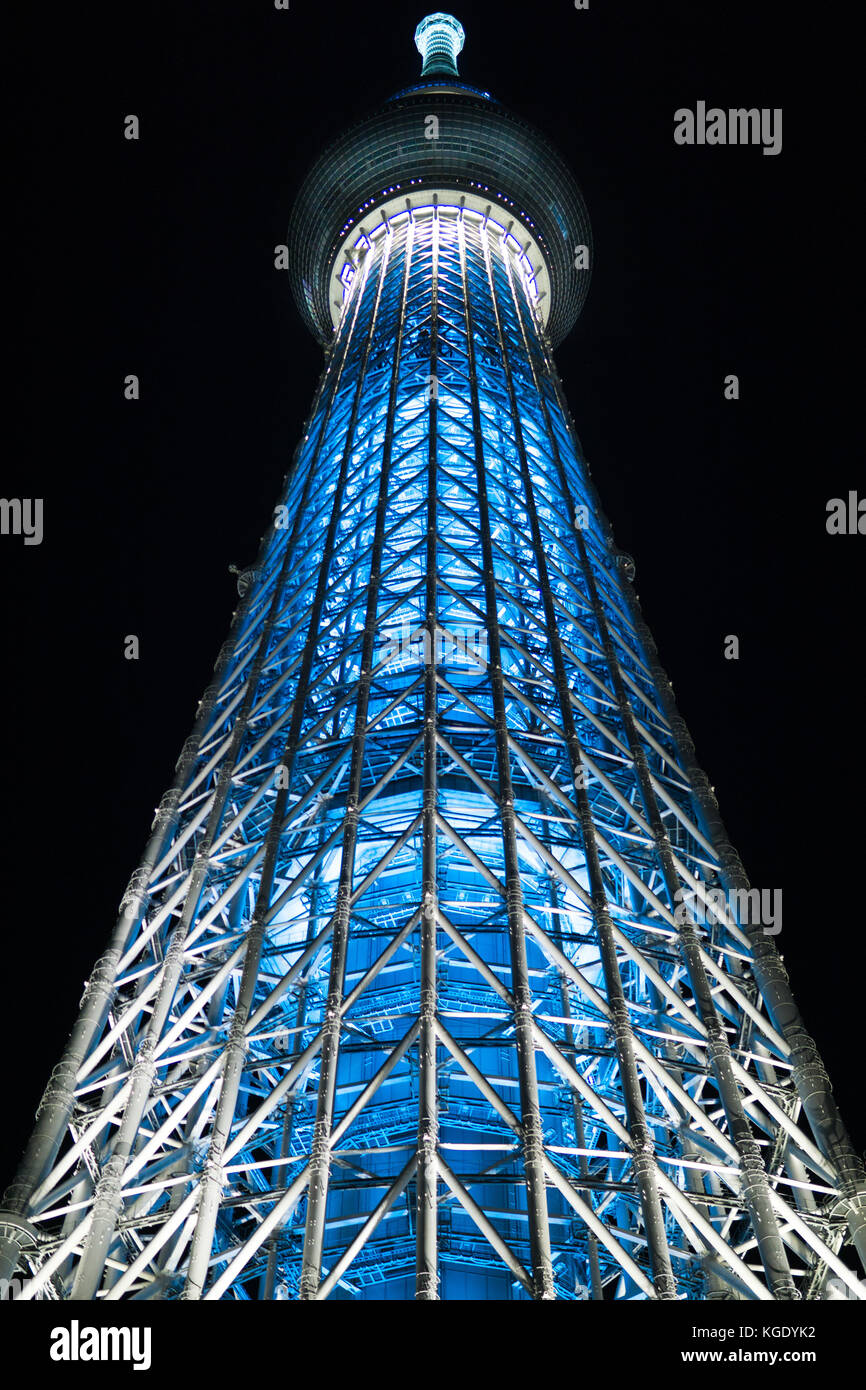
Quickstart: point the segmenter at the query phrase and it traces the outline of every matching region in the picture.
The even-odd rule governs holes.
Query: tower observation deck
[[[289,233],[290,271],[295,298],[305,322],[322,343],[330,342],[358,264],[384,228],[437,206],[441,217],[461,208],[469,225],[486,220],[502,237],[554,347],[567,335],[579,315],[589,287],[589,270],[575,271],[576,248],[592,248],[589,219],[580,190],[560,156],[546,138],[483,91],[459,81],[455,59],[463,41],[463,29],[448,16],[434,15],[417,27],[416,44],[424,56],[427,80],[398,94],[370,116],[349,129],[319,157],[305,180],[294,208]]]
[[[439,13],[417,26],[423,77],[343,135],[315,162],[298,195],[289,230],[291,284],[300,312],[328,359],[257,561],[239,578],[240,602],[105,952],[91,974],[68,1047],[48,1083],[30,1143],[0,1211],[0,1278],[25,1277],[23,1298],[241,1300],[787,1300],[866,1295],[855,1261],[866,1253],[866,1182],[767,926],[725,828],[631,588],[634,564],[614,546],[563,397],[551,352],[575,324],[588,289],[592,233],[578,185],[545,137],[457,75],[463,28]]]

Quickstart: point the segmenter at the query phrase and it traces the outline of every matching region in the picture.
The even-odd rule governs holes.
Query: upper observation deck
[[[585,203],[573,175],[547,138],[483,91],[460,80],[455,63],[465,35],[454,17],[435,13],[423,20],[416,31],[416,44],[424,60],[421,83],[402,90],[334,141],[317,159],[303,183],[291,215],[288,240],[291,284],[301,315],[315,337],[325,345],[334,335],[334,284],[349,249],[365,231],[408,200],[412,207],[454,201],[455,193],[474,208],[489,206],[496,221],[508,228],[536,266],[543,289],[538,311],[553,347],[558,345],[573,327],[588,293],[590,271],[574,269],[577,246],[591,247],[591,229]]]

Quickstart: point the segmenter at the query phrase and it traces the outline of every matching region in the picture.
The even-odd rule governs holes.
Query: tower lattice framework
[[[582,198],[549,145],[455,75],[460,26],[440,14],[418,28],[425,77],[322,156],[302,191],[290,240],[298,305],[329,352],[315,401],[258,558],[240,580],[241,600],[107,949],[89,979],[71,1040],[47,1087],[30,1144],[0,1214],[0,1276],[26,1275],[23,1299],[819,1299],[833,1278],[855,1298],[866,1291],[840,1253],[846,1239],[866,1247],[865,1175],[837,1114],[821,1060],[796,1008],[773,937],[763,929],[631,588],[632,562],[614,546],[564,401],[551,352],[578,313],[588,277],[573,264],[575,244],[591,245]],[[486,173],[466,151],[473,131],[489,153]],[[378,152],[384,173],[351,160],[359,147]]]

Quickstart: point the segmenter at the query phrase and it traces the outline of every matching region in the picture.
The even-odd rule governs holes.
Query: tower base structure
[[[0,1278],[24,1272],[23,1299],[792,1300],[866,1294],[842,1247],[849,1237],[864,1258],[866,1183],[759,905],[723,825],[631,588],[634,563],[615,548],[557,380],[551,344],[578,310],[587,287],[550,239],[561,221],[567,245],[590,243],[583,200],[541,139],[517,199],[472,177],[461,139],[472,122],[505,143],[513,118],[444,71],[454,22],[429,85],[401,98],[347,138],[354,150],[435,113],[445,140],[426,174],[399,170],[323,215],[348,146],[323,157],[301,194],[293,225],[296,294],[313,329],[332,345],[310,416],[257,561],[241,578],[242,598],[110,941],[87,986],[72,1038],[47,1087],[29,1147],[0,1215]],[[561,190],[542,216],[541,190]]]

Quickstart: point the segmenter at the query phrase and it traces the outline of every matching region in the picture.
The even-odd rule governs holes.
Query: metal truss
[[[32,1139],[0,1219],[6,1271],[27,1270],[26,1299],[819,1299],[830,1275],[862,1298],[865,1293],[840,1251],[849,1231],[862,1254],[866,1230],[863,1171],[839,1120],[820,1059],[798,1016],[772,937],[720,900],[748,887],[630,589],[631,562],[615,550],[564,404],[522,250],[495,210],[438,205],[435,197],[360,236],[332,352],[261,556],[240,584],[243,596],[111,939],[87,986],[71,1041],[46,1090]]]

